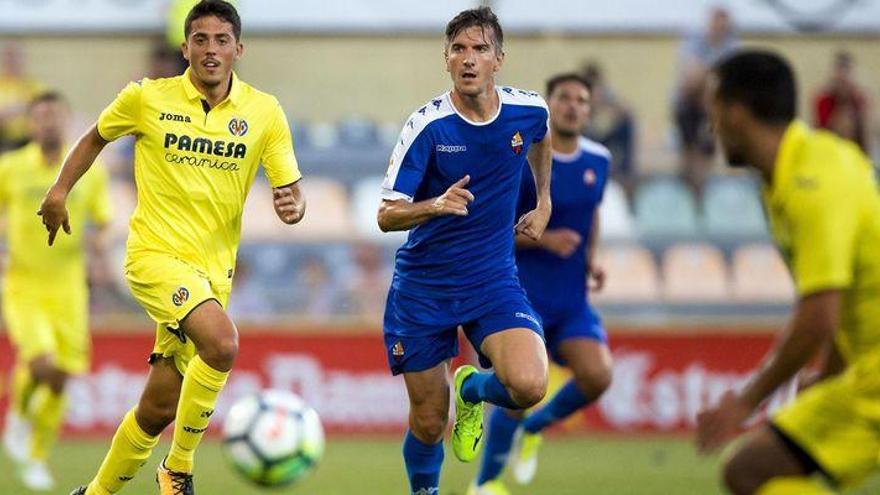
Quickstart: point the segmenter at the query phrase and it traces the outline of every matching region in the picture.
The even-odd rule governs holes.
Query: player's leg
[[[195,344],[196,354],[188,364],[183,378],[174,431],[172,445],[163,466],[172,472],[183,473],[192,473],[194,453],[210,421],[218,397],[225,384],[238,352],[238,332],[232,321],[217,300],[209,299],[195,307],[181,323],[183,334]]]
[[[489,416],[488,425],[486,433],[486,442],[479,471],[475,483],[469,489],[468,495],[502,495],[508,493],[499,479],[507,462],[512,447],[515,434],[525,414],[525,410],[514,410],[495,407]]]
[[[84,493],[88,495],[104,495],[118,493],[127,481],[132,479],[142,464],[146,462],[159,439],[160,434],[175,418],[182,382],[182,378],[172,358],[153,356],[151,360],[152,366],[143,392],[137,407],[128,412],[114,435],[110,449],[103,461],[97,474]]]
[[[548,379],[548,362],[543,340],[533,328],[513,328],[490,334],[483,339],[479,350],[492,362],[494,372],[474,373],[462,384],[462,398],[468,402],[483,401],[511,409],[525,409],[538,403],[545,396]]]
[[[406,434],[403,446],[403,455],[412,494],[429,494],[438,493],[440,473],[444,457],[443,438],[448,420],[449,400],[448,363],[444,362],[432,368],[424,371],[403,373],[410,402],[409,429]]]

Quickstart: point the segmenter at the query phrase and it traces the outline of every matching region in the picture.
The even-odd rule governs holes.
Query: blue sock
[[[589,400],[579,388],[574,380],[570,380],[554,395],[552,399],[541,408],[526,418],[523,422],[523,426],[525,430],[531,433],[537,433],[554,423],[567,417],[588,404]]]
[[[513,401],[503,384],[499,380],[494,372],[479,372],[471,375],[464,381],[461,390],[461,396],[467,402],[471,403],[488,402],[495,405],[510,409],[523,409]]]
[[[444,450],[442,441],[432,445],[425,444],[414,436],[408,429],[403,444],[403,455],[412,493],[435,495],[439,493],[439,479],[444,456]]]
[[[505,467],[511,448],[514,434],[520,422],[518,418],[511,417],[504,409],[496,407],[490,415],[486,444],[484,448],[483,459],[478,475],[477,484],[481,485],[499,477]]]

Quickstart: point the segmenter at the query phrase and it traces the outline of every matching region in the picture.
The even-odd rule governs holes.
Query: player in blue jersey
[[[548,364],[539,320],[518,280],[514,255],[514,233],[540,240],[551,213],[550,188],[551,146],[547,128],[548,110],[539,93],[495,86],[495,75],[503,65],[503,31],[494,12],[485,7],[461,12],[447,24],[445,54],[447,69],[453,82],[453,90],[435,98],[411,115],[393,152],[384,184],[378,222],[383,231],[410,230],[407,242],[399,249],[384,318],[384,336],[391,373],[403,374],[410,400],[410,422],[402,450],[413,495],[437,494],[443,454],[442,440],[449,407],[448,369],[451,358],[458,354],[457,330],[460,325],[480,355],[482,365],[495,367],[493,372],[478,372],[473,366],[462,366],[455,372],[455,417],[452,440],[454,454],[465,463],[475,459],[483,440],[482,403],[487,402],[513,409],[528,408],[541,400],[546,392]],[[517,219],[516,213],[522,170],[528,161],[537,182],[535,208]]]
[[[605,147],[579,136],[589,116],[590,85],[577,74],[561,74],[547,81],[546,95],[550,110],[550,125],[553,150],[552,184],[551,193],[553,212],[544,235],[538,242],[525,236],[517,236],[516,258],[520,279],[533,305],[543,320],[547,349],[554,360],[572,371],[573,377],[541,408],[523,420],[523,412],[495,408],[489,419],[488,439],[477,481],[470,488],[469,495],[505,495],[509,493],[499,479],[511,449],[516,430],[520,427],[518,449],[513,460],[514,478],[521,483],[528,483],[533,478],[537,465],[537,451],[541,441],[541,431],[598,399],[611,383],[611,356],[602,322],[587,300],[588,282],[595,291],[601,289],[605,278],[604,271],[593,262],[599,226],[598,210],[609,175],[610,153]],[[523,169],[520,211],[531,209],[536,201],[533,175],[527,167]]]

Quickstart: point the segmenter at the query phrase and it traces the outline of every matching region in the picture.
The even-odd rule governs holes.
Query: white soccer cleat
[[[4,449],[9,457],[17,463],[22,464],[27,463],[30,459],[30,423],[14,412],[8,412],[6,418],[6,422],[2,441]]]
[[[543,439],[541,433],[530,433],[521,428],[517,430],[514,442],[514,452],[512,466],[513,476],[516,482],[522,485],[528,484],[533,480],[537,470],[538,460],[538,451]]]
[[[34,491],[49,491],[53,489],[55,485],[54,480],[45,462],[43,461],[31,461],[24,466],[21,473],[22,481],[27,488]]]
[[[474,483],[471,484],[468,489],[467,495],[511,495],[510,493],[500,480],[491,480],[479,486]]]

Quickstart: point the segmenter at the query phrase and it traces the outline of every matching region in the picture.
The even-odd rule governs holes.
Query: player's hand
[[[435,199],[432,204],[433,211],[436,216],[450,215],[467,216],[469,212],[467,206],[469,203],[473,202],[475,198],[473,194],[465,188],[470,180],[470,176],[466,175],[449,187],[445,193]]]
[[[37,214],[42,217],[42,222],[48,232],[48,242],[49,246],[53,245],[59,228],[62,228],[66,234],[70,235],[71,229],[69,222],[69,214],[66,205],[66,194],[59,191],[53,186],[47,193],[42,202]]]
[[[744,424],[752,412],[752,408],[744,403],[734,391],[727,391],[716,406],[702,411],[697,416],[697,445],[700,452],[706,454],[714,451],[723,446],[741,432]]]
[[[562,258],[568,258],[574,253],[582,241],[581,235],[574,230],[565,228],[546,230],[540,240],[540,245],[546,250]]]
[[[599,292],[604,288],[606,280],[606,273],[603,267],[594,263],[588,267],[588,287],[591,292]]]
[[[304,217],[305,204],[293,190],[292,187],[282,187],[273,189],[273,205],[276,213],[279,219],[286,224],[291,225],[298,223]]]
[[[551,211],[550,204],[539,202],[538,206],[533,210],[528,212],[521,217],[515,228],[515,233],[524,235],[535,241],[540,241],[545,230],[550,217]]]

